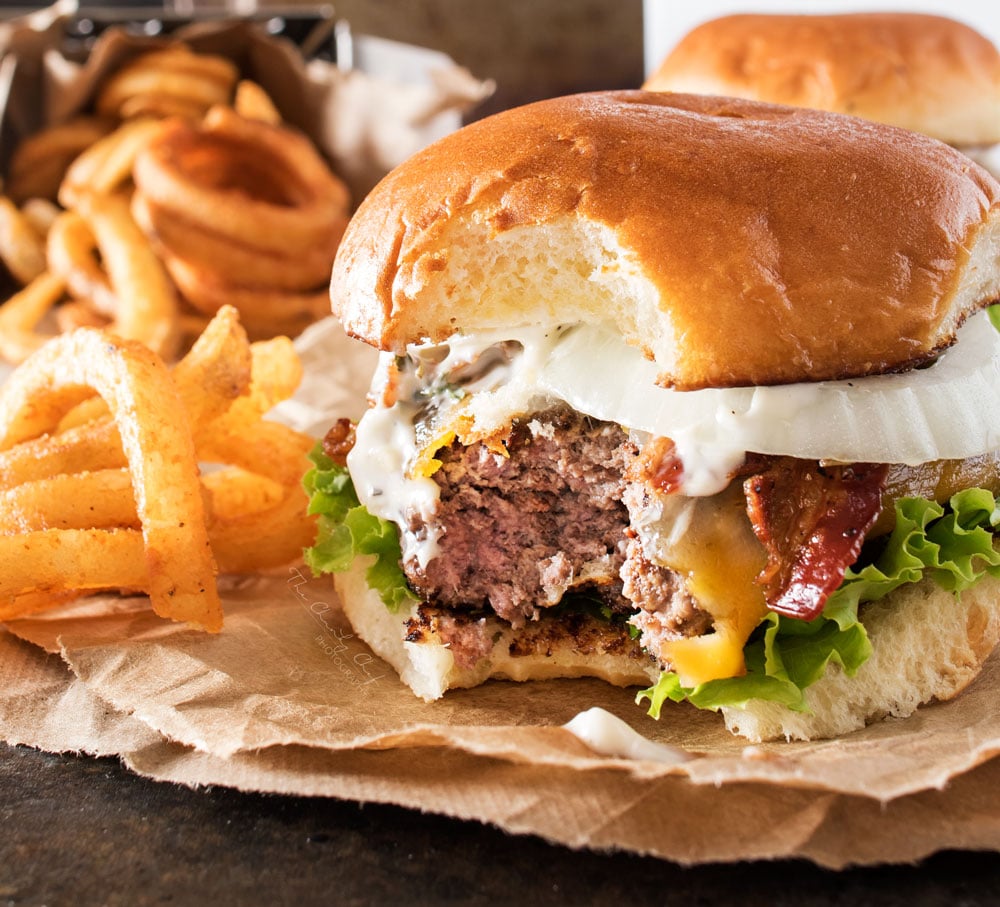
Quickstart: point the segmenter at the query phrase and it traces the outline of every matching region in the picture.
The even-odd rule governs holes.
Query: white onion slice
[[[544,388],[583,413],[675,440],[687,465],[695,453],[730,460],[747,451],[812,459],[915,464],[941,458],[967,458],[1000,449],[1000,337],[983,312],[973,318],[961,329],[957,343],[932,366],[897,375],[781,386],[681,392],[655,387],[657,366],[606,328],[582,325],[569,332],[557,345],[539,377]]]

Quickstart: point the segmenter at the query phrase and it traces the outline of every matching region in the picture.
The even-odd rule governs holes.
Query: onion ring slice
[[[329,313],[329,293],[326,287],[310,292],[300,293],[230,286],[217,282],[211,274],[199,271],[180,259],[167,257],[165,261],[167,269],[184,298],[193,306],[205,314],[213,314],[225,305],[231,305],[239,310],[242,323],[251,337],[270,337],[278,334],[297,335],[309,325]]]
[[[286,127],[244,119],[227,107],[214,107],[199,128],[181,120],[169,121],[165,129],[145,147],[136,160],[134,178],[138,191],[149,201],[178,217],[228,237],[249,248],[282,255],[296,255],[316,243],[330,247],[343,230],[347,218],[348,194],[346,188],[332,173],[306,137]]]
[[[328,243],[306,247],[296,256],[281,255],[250,248],[166,210],[138,193],[132,198],[132,213],[137,223],[155,245],[161,257],[181,259],[189,268],[212,273],[217,281],[237,286],[294,291],[312,290],[328,281],[332,264],[341,235],[339,231],[331,235]]]
[[[98,114],[125,118],[129,116],[153,112],[157,99],[171,100],[185,104],[199,116],[213,105],[230,101],[238,76],[238,68],[229,60],[219,56],[194,53],[184,45],[176,45],[139,55],[114,72],[101,86],[95,104]],[[145,97],[151,104],[138,103],[136,99]]]

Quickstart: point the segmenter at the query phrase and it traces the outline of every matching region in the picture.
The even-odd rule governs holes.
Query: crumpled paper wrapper
[[[352,633],[341,612],[331,583],[295,565],[268,576],[222,578],[226,625],[219,635],[202,634],[154,617],[145,598],[99,597],[9,625],[0,632],[0,738],[52,751],[118,756],[137,773],[180,783],[390,803],[493,824],[512,833],[531,833],[572,847],[627,850],[687,863],[801,857],[829,867],[915,860],[944,848],[1000,849],[1000,657],[957,700],[927,707],[906,721],[886,721],[836,741],[752,746],[727,734],[719,717],[683,706],[669,707],[658,724],[632,703],[632,692],[587,680],[518,684],[495,682],[424,704]],[[193,33],[191,42],[210,50],[242,48],[254,72],[291,118],[318,139],[361,192],[385,162],[371,164],[359,150],[390,149],[403,137],[418,143],[421,116],[386,118],[407,97],[379,82],[298,61],[292,52],[236,26]],[[83,69],[56,55],[59,8],[35,15],[30,27],[0,25],[0,102],[10,93],[0,154],[9,153],[8,139],[84,106],[100,73],[134,48],[134,39],[110,38]],[[297,396],[280,407],[274,416],[318,437],[336,417],[360,415],[374,356],[328,320],[307,330],[297,341],[306,376]],[[597,752],[564,727],[579,711],[600,707],[638,731],[647,741],[639,758]],[[334,128],[334,110],[353,110],[373,121],[369,135]],[[425,115],[442,100],[416,88]],[[377,110],[370,105],[386,90],[392,103]]]
[[[218,636],[200,633],[155,617],[144,598],[100,597],[8,625],[0,637],[0,732],[6,741],[55,750],[118,755],[139,774],[180,783],[384,802],[481,821],[575,847],[623,849],[686,863],[801,857],[829,867],[915,860],[942,848],[1000,849],[1000,737],[1000,658],[994,657],[976,682],[953,702],[930,705],[905,721],[888,720],[833,742],[751,745],[728,734],[717,715],[672,705],[656,723],[632,702],[632,692],[590,680],[487,684],[477,689],[452,691],[437,703],[423,703],[356,637],[342,615],[331,582],[295,565],[268,576],[222,578],[226,625]],[[375,355],[328,320],[309,328],[297,342],[307,371],[303,387],[274,416],[317,433],[338,415],[358,416]],[[640,759],[595,751],[563,726],[584,709],[600,708],[628,724],[652,744]]]

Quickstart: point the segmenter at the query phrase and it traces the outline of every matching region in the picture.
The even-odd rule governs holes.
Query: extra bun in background
[[[1000,141],[1000,51],[985,37],[966,24],[942,16],[887,12],[838,14],[738,14],[707,21],[687,34],[648,78],[643,88],[659,91],[690,92],[738,97],[844,113],[920,132],[982,156]],[[1000,161],[987,154],[984,162],[1000,170]]]
[[[732,99],[646,92],[606,92],[545,101],[476,122],[414,156],[375,187],[348,226],[331,278],[332,306],[350,334],[383,351],[368,410],[352,434],[343,423],[329,435],[313,483],[324,518],[310,564],[339,574],[336,585],[354,629],[425,699],[487,680],[596,676],[624,686],[658,679],[646,694],[724,710],[729,727],[751,738],[834,736],[956,693],[975,676],[1000,639],[1000,579],[979,575],[1000,567],[991,543],[1000,479],[1000,425],[1000,340],[980,310],[1000,299],[1000,184],[954,149],[922,135],[833,113]],[[950,573],[949,531],[975,534],[979,552]],[[900,432],[936,422],[919,456],[903,445]],[[847,428],[829,430],[831,394],[847,406]],[[857,584],[846,572],[870,563],[889,579]],[[899,545],[917,552],[904,577],[890,561]],[[941,444],[975,435],[975,444],[946,452]],[[967,368],[986,383],[973,395]]]

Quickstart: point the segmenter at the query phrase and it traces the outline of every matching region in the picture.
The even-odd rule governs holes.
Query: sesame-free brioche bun
[[[520,325],[608,322],[658,363],[661,384],[687,389],[845,378],[904,369],[927,360],[950,343],[967,315],[1000,298],[1000,184],[954,149],[924,136],[841,115],[732,99],[635,91],[592,93],[539,102],[475,122],[429,147],[389,174],[368,196],[352,220],[337,255],[331,286],[333,308],[351,334],[383,350],[400,352],[409,343]]]
[[[645,82],[645,89],[725,95],[840,112],[917,131],[958,146],[1000,143],[1000,51],[985,37],[961,22],[938,16],[907,13],[862,13],[819,15],[743,14],[723,17],[701,24],[684,37]]]

